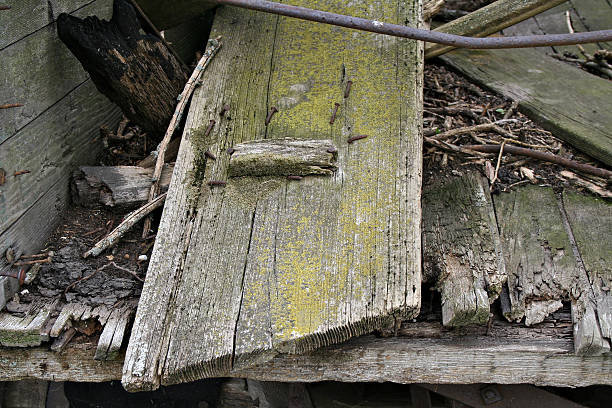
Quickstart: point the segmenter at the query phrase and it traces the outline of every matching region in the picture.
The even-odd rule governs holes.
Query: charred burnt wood
[[[91,77],[98,90],[119,106],[130,121],[140,124],[154,138],[161,139],[174,111],[176,100],[188,78],[188,73],[166,45],[156,36],[142,33],[136,11],[127,0],[114,0],[113,16],[110,22],[92,16],[82,19],[66,14],[61,14],[57,21],[58,35],[80,62]]]

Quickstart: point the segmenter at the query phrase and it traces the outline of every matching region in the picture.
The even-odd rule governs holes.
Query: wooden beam
[[[485,37],[531,17],[566,1],[567,0],[498,0],[467,15],[454,20],[435,29],[436,31],[466,36],[479,37]],[[441,55],[456,48],[446,45],[428,43],[425,48],[425,58],[432,58]]]
[[[469,324],[485,324],[489,319],[489,306],[499,295],[506,280],[506,272],[494,210],[487,181],[477,173],[468,175],[428,187],[423,191],[423,206],[428,209],[423,215],[424,274],[431,283],[436,284],[442,295],[442,319],[445,326],[461,326]]]
[[[420,135],[421,57],[418,42],[381,36],[227,7],[218,9],[211,37],[222,36],[225,45],[205,73],[203,84],[194,94],[181,147],[130,342],[123,381],[129,390],[155,388],[161,382],[189,381],[208,376],[222,375],[233,369],[269,359],[278,353],[301,352],[394,324],[396,318],[416,315],[420,298],[420,176],[422,147]],[[331,139],[337,148],[337,170],[332,176],[287,180],[285,176],[227,178],[228,148],[248,140],[289,138],[302,139]],[[302,0],[299,4],[390,21],[418,23],[421,1],[318,1]],[[231,120],[218,117],[223,105],[230,104]],[[273,106],[279,109],[266,126],[266,119]],[[349,144],[349,137],[364,134],[368,137]],[[345,97],[347,82],[352,80],[352,91]],[[339,104],[335,120],[331,120],[335,102]],[[216,161],[206,156],[206,150],[216,156]],[[216,125],[208,131],[212,119]]]

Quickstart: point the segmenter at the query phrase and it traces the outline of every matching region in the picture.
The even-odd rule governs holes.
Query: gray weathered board
[[[610,222],[605,222],[612,218],[612,208],[593,198],[571,194],[570,208],[575,212],[566,213],[551,188],[531,186],[496,197],[495,201],[506,261],[510,306],[504,313],[508,319],[520,321],[524,316],[526,325],[538,323],[551,313],[562,307],[562,301],[571,302],[574,327],[574,346],[577,354],[599,354],[610,352],[610,332],[604,332],[604,327],[610,327],[610,296],[598,287],[609,287],[607,283],[599,284],[601,275],[609,283],[610,270],[607,265],[612,258],[609,238]],[[594,261],[585,269],[584,254],[589,254]],[[572,243],[572,235],[580,231],[581,240]],[[573,227],[566,222],[566,217],[575,221]],[[580,213],[578,222],[575,214]]]
[[[92,143],[98,133],[98,127],[103,124],[112,125],[118,121],[120,111],[98,93],[85,72],[57,37],[54,20],[61,11],[81,16],[93,14],[109,17],[112,2],[108,0],[8,0],[2,3],[12,9],[0,11],[0,69],[3,73],[0,82],[0,103],[22,103],[22,107],[0,110],[0,166],[7,174],[6,183],[0,187],[0,254],[4,255],[7,248],[12,247],[17,255],[36,252],[53,229],[68,201],[68,180],[73,164],[92,161],[102,145],[99,141]],[[0,310],[17,288],[16,280],[0,276]],[[0,259],[0,271],[9,270],[2,255]],[[12,175],[20,170],[29,172],[18,176]]]
[[[230,371],[268,360],[277,354],[299,352],[345,340],[417,314],[420,300],[420,229],[422,44],[414,42],[232,8],[218,9],[211,36],[223,35],[223,47],[204,75],[203,86],[195,92],[127,353],[123,382],[129,390],[156,388],[160,383],[176,383],[211,376],[227,375]],[[228,178],[229,147],[251,139],[328,139],[335,143],[338,169],[333,174],[289,180],[284,176]],[[409,25],[418,25],[421,1],[324,1],[293,1],[291,3]],[[223,104],[229,104],[231,120],[217,115]],[[266,128],[264,120],[273,105],[279,110]],[[334,125],[329,124],[335,102],[340,104]],[[349,144],[346,139],[362,133],[369,136]],[[208,138],[205,131],[213,118],[217,123]],[[208,186],[209,181],[225,180],[226,186]],[[350,96],[344,98],[347,81],[353,81]],[[204,152],[209,149],[218,160],[206,159]]]
[[[520,109],[559,138],[608,165],[612,165],[612,111],[609,107],[612,93],[612,82],[588,73],[578,68],[546,55],[556,50],[551,48],[495,50],[474,50],[454,51],[442,57],[445,62],[480,84],[519,102]],[[503,32],[515,35],[521,35],[533,33],[568,32],[563,11],[568,8],[568,4],[562,4]],[[583,0],[570,2],[579,15],[592,9],[608,18],[593,18],[587,27],[582,19],[574,18],[577,32],[583,28],[592,30],[609,29],[612,18],[612,6],[608,0]],[[547,31],[543,31],[539,21],[546,22]],[[572,53],[579,54],[577,47],[571,47]]]
[[[461,326],[469,324],[485,324],[489,319],[489,306],[499,295],[506,280],[505,266],[491,197],[487,180],[478,174],[470,174],[453,180],[441,182],[437,185],[426,188],[423,192],[423,207],[428,210],[423,215],[423,259],[424,277],[436,284],[442,295],[442,323],[447,326]]]

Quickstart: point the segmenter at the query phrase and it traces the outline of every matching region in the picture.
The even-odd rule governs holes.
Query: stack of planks
[[[225,46],[204,74],[204,82],[194,95],[126,357],[124,383],[127,389],[152,389],[159,385],[228,374],[233,370],[269,360],[277,354],[303,352],[395,324],[397,319],[414,317],[418,313],[420,297],[420,229],[422,44],[238,9],[221,8],[217,11],[211,37],[222,36]],[[419,24],[421,1],[302,1],[293,4],[415,26]],[[268,163],[266,174],[253,175],[249,162]],[[272,143],[261,149],[247,143],[262,138]],[[316,177],[303,169],[316,167],[329,169]],[[224,105],[230,105],[230,112],[220,118],[219,112]],[[235,149],[235,159],[226,149]],[[318,152],[322,140],[326,150]]]
[[[80,333],[90,337],[102,329],[93,358],[97,360],[117,360],[120,356],[120,349],[136,306],[130,303],[111,308],[104,306],[93,307],[76,303],[69,303],[58,309],[58,302],[47,302],[37,301],[27,306],[23,311],[13,309],[22,305],[12,306],[13,311],[0,312],[0,345],[4,347],[32,347],[39,346],[44,342],[52,342],[49,349],[54,352],[60,352],[64,350],[75,335]]]
[[[74,164],[92,162],[103,145],[95,141],[100,125],[114,126],[120,118],[120,111],[96,90],[87,74],[57,37],[56,17],[63,12],[82,17],[94,14],[104,17],[110,16],[112,0],[11,0],[2,2],[11,9],[0,10],[0,70],[2,74],[2,85],[0,89],[0,104],[19,104],[23,106],[0,110],[0,172],[4,171],[6,179],[0,186],[0,254],[4,255],[9,247],[14,248],[15,256],[36,252],[54,228],[69,200],[67,187]],[[0,277],[0,310],[17,288],[15,279]],[[0,273],[9,270],[3,255],[0,259]]]

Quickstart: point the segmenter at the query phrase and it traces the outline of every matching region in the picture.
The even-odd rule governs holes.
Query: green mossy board
[[[404,39],[398,39],[233,8],[218,8],[211,37],[222,35],[223,47],[204,75],[202,87],[194,94],[180,151],[128,349],[123,381],[128,390],[156,388],[160,383],[169,384],[222,375],[284,353],[300,352],[342,341],[416,315],[420,300],[420,239],[422,44]],[[330,139],[337,148],[337,171],[331,176],[310,176],[298,181],[276,176],[228,178],[229,146],[255,139]],[[415,26],[419,23],[420,1],[369,1],[309,0],[293,4]],[[272,105],[279,109],[268,126],[264,123]],[[224,103],[230,105],[229,118],[217,116]],[[216,126],[208,137],[202,132],[214,118]],[[340,103],[334,124],[330,124],[334,103]],[[348,144],[348,137],[366,133],[367,137]],[[208,186],[208,181],[227,181],[227,186]],[[349,79],[353,85],[348,99],[343,97]],[[203,155],[208,148],[218,159],[210,160]]]

